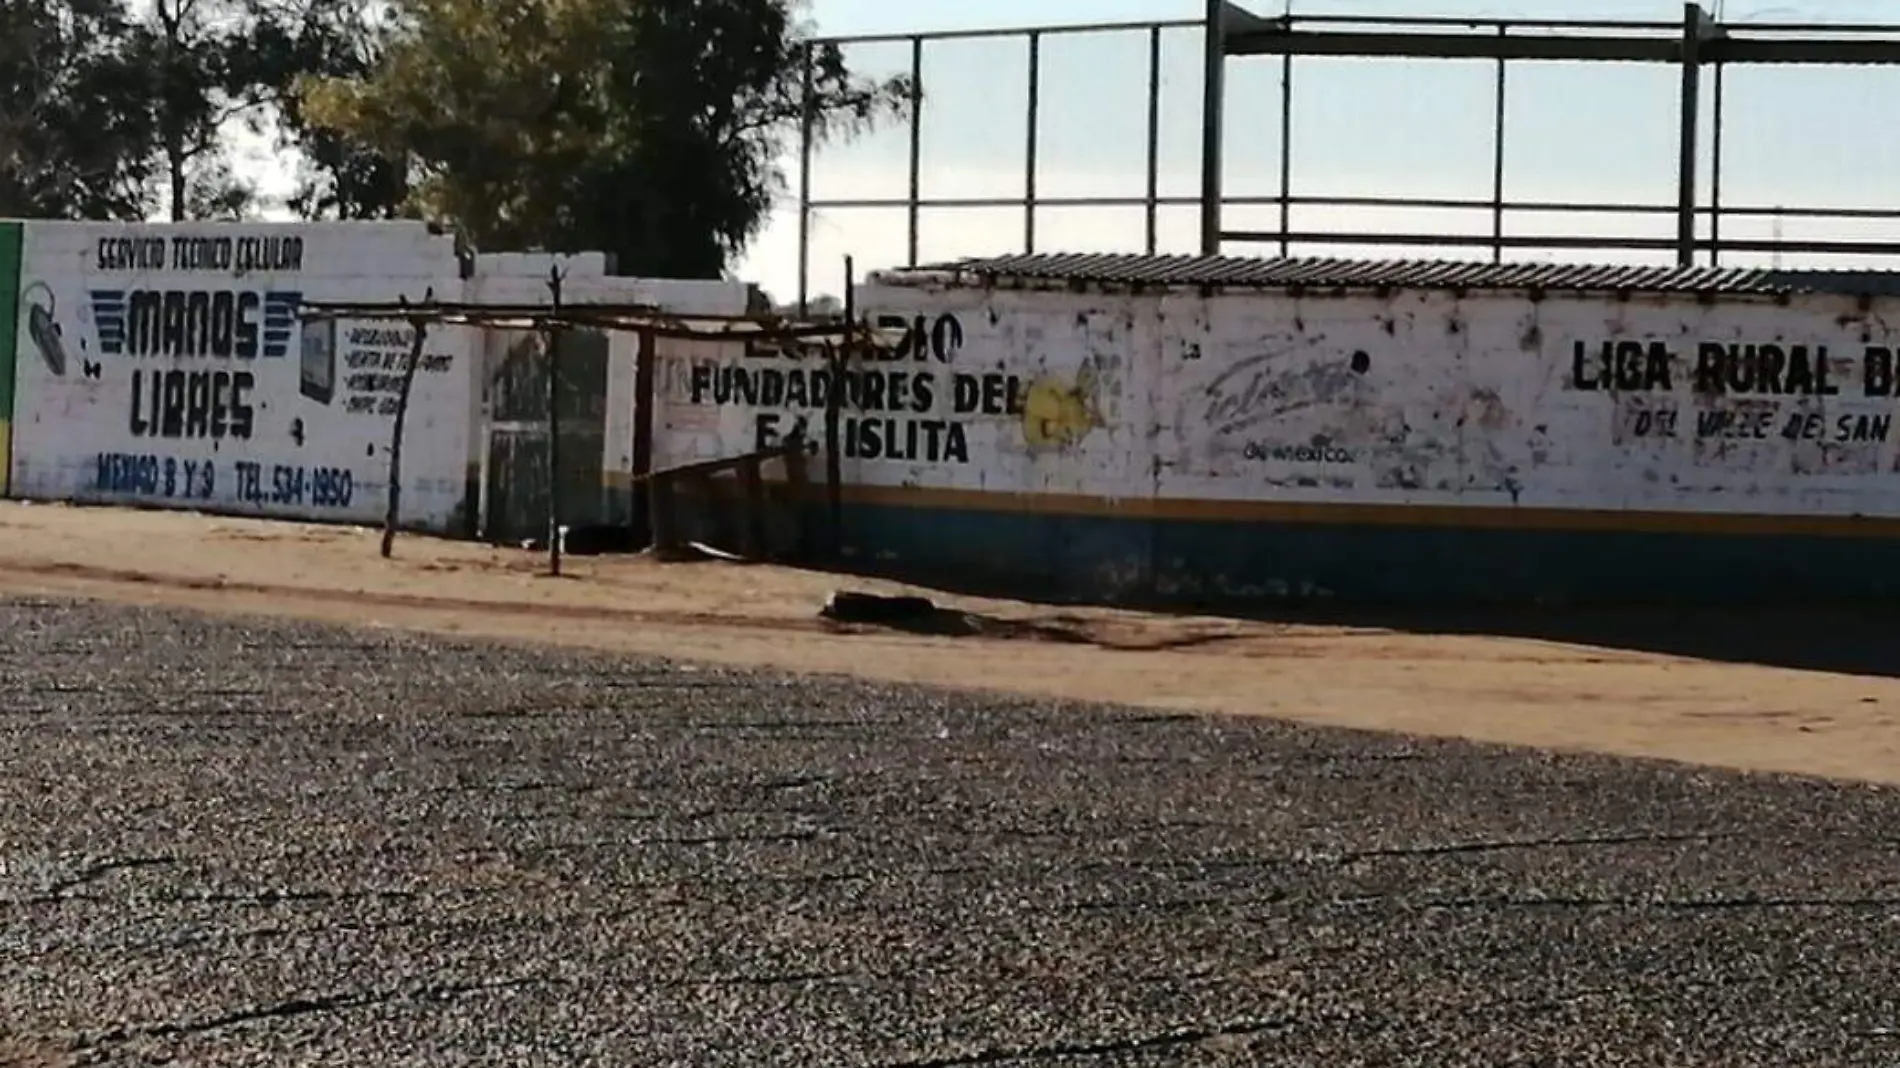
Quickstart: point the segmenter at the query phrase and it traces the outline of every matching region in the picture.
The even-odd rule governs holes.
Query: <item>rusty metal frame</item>
[[[633,443],[637,518],[646,512],[638,489],[651,479],[654,449],[652,413],[657,402],[656,339],[742,343],[759,342],[845,354],[892,354],[907,341],[906,331],[843,319],[819,322],[770,314],[677,313],[652,304],[619,302],[569,302],[562,299],[558,268],[551,272],[549,304],[437,301],[432,293],[419,301],[301,301],[297,314],[302,321],[353,320],[408,322],[416,333],[404,381],[412,379],[427,329],[438,325],[540,332],[549,337],[547,412],[551,469],[558,470],[558,412],[555,375],[559,336],[570,328],[635,334],[641,342],[636,354]],[[559,478],[550,477],[548,544],[550,574],[561,574]],[[383,555],[389,556],[399,508],[399,479],[391,479]],[[393,458],[400,454],[400,423]],[[406,384],[402,401],[406,410],[408,396]]]
[[[422,321],[428,324],[511,330],[581,329],[624,332],[676,340],[791,343],[814,346],[850,344],[854,351],[893,352],[906,340],[901,330],[839,320],[809,321],[766,313],[727,314],[671,311],[654,304],[601,302],[562,302],[559,306],[518,303],[474,303],[426,299],[422,301],[302,301],[298,315],[305,320],[347,319],[373,321]]]
[[[1262,17],[1229,0],[1207,0],[1204,18],[821,38],[826,45],[907,44],[916,93],[909,102],[908,188],[901,198],[822,199],[814,195],[812,124],[801,130],[798,171],[798,304],[802,313],[809,301],[810,222],[814,210],[905,209],[909,232],[906,267],[919,264],[919,213],[931,208],[1020,208],[1025,221],[1021,253],[1036,253],[1036,213],[1040,208],[1143,208],[1146,252],[1158,252],[1158,209],[1198,207],[1201,254],[1220,254],[1229,245],[1269,245],[1288,256],[1300,245],[1412,246],[1488,252],[1495,263],[1513,251],[1673,252],[1679,265],[1720,264],[1725,253],[1772,253],[1900,258],[1900,242],[1839,239],[1739,239],[1722,237],[1723,220],[1754,218],[1900,221],[1900,209],[1723,204],[1725,72],[1731,65],[1900,66],[1900,24],[1719,23],[1696,3],[1685,4],[1682,21],[1390,17],[1342,15]],[[1292,123],[1297,59],[1319,57],[1494,61],[1492,189],[1488,198],[1343,197],[1296,194],[1292,188]],[[1510,64],[1537,60],[1672,65],[1681,71],[1677,195],[1671,204],[1512,200],[1505,193],[1506,108]],[[1052,37],[1113,33],[1148,35],[1146,176],[1141,196],[1055,197],[1040,194],[1036,183],[1042,47]],[[922,198],[923,57],[932,41],[1022,39],[1028,50],[1027,149],[1021,197]],[[1232,198],[1223,194],[1227,63],[1274,57],[1280,62],[1280,193]],[[1204,91],[1199,195],[1165,196],[1159,192],[1161,42],[1165,31],[1203,30]],[[1490,233],[1295,230],[1293,210],[1302,207],[1433,209],[1489,213]],[[1507,233],[1508,218],[1519,213],[1675,218],[1673,237],[1621,237]],[[1713,138],[1708,202],[1698,195],[1703,74],[1713,70]],[[1279,224],[1272,230],[1231,230],[1222,225],[1226,208],[1277,206]],[[807,50],[806,105],[809,114],[811,52]]]

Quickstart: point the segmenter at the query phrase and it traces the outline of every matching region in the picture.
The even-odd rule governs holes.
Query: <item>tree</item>
[[[249,0],[252,17],[248,46],[254,82],[275,114],[277,146],[299,154],[298,186],[289,205],[302,218],[393,219],[406,211],[409,191],[404,160],[381,152],[341,133],[312,123],[305,115],[304,87],[317,79],[360,79],[369,77],[378,63],[386,33],[381,4],[355,0]]]
[[[27,216],[141,219],[156,209],[174,220],[243,217],[256,208],[255,185],[236,173],[228,153],[229,135],[241,125],[258,135],[274,128],[281,148],[300,150],[303,182],[292,204],[309,217],[388,218],[406,199],[400,164],[303,122],[296,87],[303,75],[358,76],[372,68],[377,38],[368,0],[0,0],[0,212]]]
[[[480,247],[609,250],[622,273],[714,279],[757,232],[784,181],[776,161],[804,119],[808,55],[812,133],[821,138],[855,134],[908,97],[902,80],[878,84],[850,75],[837,47],[809,42],[795,0],[397,0],[395,18],[379,65],[364,74],[314,79],[303,95],[303,119],[409,166],[412,209],[460,228]]]
[[[248,51],[244,11],[230,0],[149,0],[148,18],[131,32],[132,51],[149,73],[164,186],[162,198],[172,222],[195,218],[241,216],[251,209],[255,196],[254,185],[238,178],[228,164],[225,137],[234,122],[247,118],[257,122],[260,102],[257,68]]]
[[[0,217],[139,219],[148,211],[158,135],[148,97],[148,76],[134,45],[131,16],[121,0],[0,0]]]

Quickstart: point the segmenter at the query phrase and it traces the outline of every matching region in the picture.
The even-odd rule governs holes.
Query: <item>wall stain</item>
[[[1071,381],[1057,375],[1048,375],[1032,381],[1026,389],[1022,407],[1022,428],[1025,441],[1032,450],[1065,449],[1078,445],[1096,429],[1106,427],[1100,404],[1102,380],[1097,358],[1082,366]]]

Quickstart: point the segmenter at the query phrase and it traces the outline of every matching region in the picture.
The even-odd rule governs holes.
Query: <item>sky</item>
[[[1291,192],[1298,195],[1488,198],[1492,192],[1494,65],[1476,62],[1302,59],[1295,62]],[[1900,98],[1900,69],[1756,68],[1728,71],[1723,202],[1762,206],[1899,207],[1900,142],[1890,102]],[[1511,65],[1506,110],[1506,193],[1508,198],[1667,205],[1675,202],[1678,75],[1672,66],[1537,63]],[[1044,37],[1037,184],[1041,196],[1140,197],[1145,180],[1147,39],[1139,32]],[[924,48],[923,197],[1017,197],[1024,185],[1027,48],[1023,37],[931,42]],[[1197,19],[1203,0],[810,0],[820,35],[852,35],[1090,22]],[[1228,66],[1225,183],[1229,197],[1279,195],[1280,61],[1237,57]],[[1514,18],[1624,18],[1679,22],[1681,0],[1293,0],[1295,14],[1438,15]],[[1163,41],[1160,182],[1162,195],[1191,196],[1198,191],[1201,76],[1198,29],[1169,30]],[[900,208],[822,208],[813,215],[810,292],[841,292],[844,255],[854,256],[858,274],[905,262],[906,213]],[[878,132],[816,154],[811,188],[814,199],[902,198],[907,187],[908,128],[894,121]],[[1022,209],[924,208],[919,226],[922,261],[1024,251]],[[1145,235],[1141,208],[1071,208],[1037,211],[1037,251],[1139,251]],[[787,154],[787,195],[734,272],[784,301],[797,296],[796,160]],[[1490,232],[1488,212],[1297,208],[1294,229]],[[1731,22],[1900,22],[1894,0],[1721,0],[1719,16]],[[1900,239],[1900,224],[1761,219],[1724,221],[1726,235]],[[1512,216],[1511,231],[1674,235],[1672,218],[1539,215]],[[861,74],[882,77],[909,71],[907,43],[849,45],[846,61]],[[1161,251],[1196,251],[1197,209],[1186,205],[1161,211]],[[1277,224],[1277,207],[1227,209],[1228,229],[1268,229]],[[1712,103],[1705,87],[1703,194],[1707,198]],[[1278,16],[1288,0],[1251,0],[1254,13]],[[1295,247],[1296,253],[1371,254],[1368,249]],[[1231,254],[1272,254],[1279,247],[1229,244]],[[1586,252],[1591,259],[1642,259]]]

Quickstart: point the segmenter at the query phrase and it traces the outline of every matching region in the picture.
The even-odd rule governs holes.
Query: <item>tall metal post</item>
[[[1681,56],[1681,114],[1680,119],[1677,259],[1680,266],[1693,266],[1696,258],[1697,220],[1697,166],[1699,147],[1701,48],[1704,14],[1697,3],[1685,3]]]
[[[1036,250],[1036,220],[1037,202],[1041,75],[1041,34],[1032,30],[1028,35],[1026,127],[1024,202],[1025,219],[1024,254],[1034,254]]]
[[[909,142],[908,146],[907,265],[914,267],[918,265],[920,254],[921,147],[921,126],[923,102],[922,86],[924,37],[915,35],[911,40],[910,75],[911,81],[908,100]]]
[[[1161,86],[1162,30],[1158,25],[1149,28],[1147,123],[1147,144],[1145,162],[1145,248],[1148,255],[1156,254],[1158,246],[1159,161],[1161,122]]]
[[[1204,23],[1204,81],[1200,223],[1200,253],[1205,256],[1218,255],[1221,251],[1224,107],[1224,78],[1226,63],[1226,0],[1206,0]]]
[[[1501,263],[1503,259],[1505,206],[1507,98],[1508,84],[1508,63],[1500,56],[1495,66],[1493,189],[1492,218],[1493,230],[1493,263]],[[1498,26],[1498,34],[1501,39],[1509,36],[1508,24]]]
[[[1710,265],[1719,265],[1721,261],[1722,188],[1725,152],[1724,136],[1725,122],[1725,64],[1718,61],[1714,71],[1713,136],[1711,173]]]
[[[1282,56],[1280,128],[1279,216],[1280,254],[1284,258],[1291,255],[1290,233],[1292,229],[1291,225],[1293,165],[1292,155],[1293,147],[1294,95],[1293,82],[1294,70],[1292,53]]]
[[[815,128],[814,43],[808,40],[803,46],[799,178],[797,302],[801,319],[808,314],[810,231],[813,142]]]

